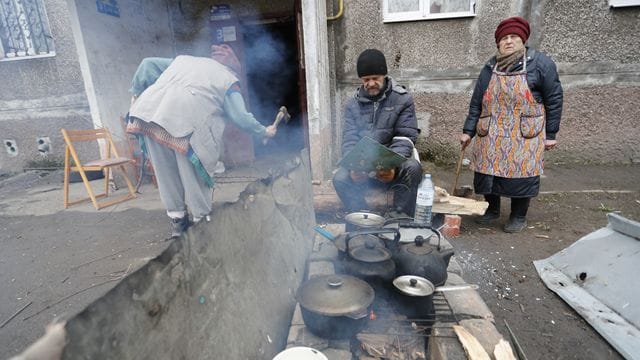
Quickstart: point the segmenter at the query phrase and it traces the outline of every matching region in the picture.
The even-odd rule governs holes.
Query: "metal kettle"
[[[411,275],[423,277],[427,279],[437,286],[443,285],[447,279],[447,268],[450,260],[454,253],[454,249],[449,249],[443,250],[440,245],[440,241],[442,236],[440,232],[434,229],[429,229],[438,236],[438,241],[437,245],[431,245],[423,236],[417,235],[412,243],[397,244],[392,250],[392,257],[395,262],[398,275]]]

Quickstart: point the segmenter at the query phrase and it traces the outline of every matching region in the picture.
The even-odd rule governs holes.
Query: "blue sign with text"
[[[97,8],[98,12],[106,14],[112,16],[116,17],[120,17],[119,7],[117,1],[118,0],[96,0]]]

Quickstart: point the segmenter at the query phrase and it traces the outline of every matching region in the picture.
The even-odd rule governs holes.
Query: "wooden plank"
[[[491,360],[490,356],[489,356],[485,350],[476,338],[472,335],[463,327],[459,325],[452,325],[455,332],[463,346],[467,355],[470,360]]]
[[[432,211],[436,213],[458,215],[483,215],[488,206],[488,202],[465,198],[450,196],[446,191],[441,194],[436,186],[436,199],[433,205]],[[333,187],[324,185],[313,185],[314,198],[314,207],[317,212],[334,212],[342,208],[342,204]],[[393,191],[369,190],[365,197],[370,207],[370,211],[384,212],[393,204]]]
[[[432,211],[435,213],[449,214],[456,215],[483,215],[486,210],[488,206],[488,203],[483,201],[476,201],[471,199],[452,197],[451,195],[448,202],[433,203]],[[459,199],[463,199],[462,201]]]
[[[494,353],[493,353],[496,360],[517,360],[508,342],[503,339],[501,339],[496,345],[494,349]]]

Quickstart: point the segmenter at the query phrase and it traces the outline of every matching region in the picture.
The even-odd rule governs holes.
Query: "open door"
[[[298,96],[300,105],[303,134],[305,147],[306,147],[308,152],[310,148],[309,141],[309,135],[307,111],[306,77],[305,74],[305,62],[304,43],[303,32],[302,9],[301,0],[295,0],[294,8],[295,16],[297,48],[298,68],[298,87],[299,91]]]

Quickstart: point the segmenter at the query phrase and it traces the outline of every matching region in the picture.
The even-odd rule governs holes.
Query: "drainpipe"
[[[344,0],[339,0],[339,8],[338,12],[335,16],[327,17],[327,20],[330,21],[334,21],[342,17],[344,8]]]

